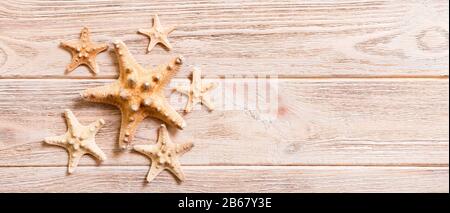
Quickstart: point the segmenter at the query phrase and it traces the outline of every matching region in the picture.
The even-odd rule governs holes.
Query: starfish
[[[178,86],[173,89],[178,92],[187,96],[188,96],[188,101],[185,107],[185,112],[190,112],[196,104],[200,103],[206,106],[209,110],[213,110],[214,106],[211,101],[208,92],[213,89],[217,87],[217,84],[211,83],[207,84],[203,84],[201,77],[201,70],[197,68],[194,67],[192,73],[192,82],[190,86],[188,87],[184,87]]]
[[[169,50],[173,49],[167,38],[168,34],[169,34],[175,30],[175,27],[163,28],[159,20],[158,15],[155,14],[153,20],[153,25],[151,29],[149,30],[139,29],[138,32],[149,37],[150,40],[147,49],[147,53],[148,53],[159,43],[165,46],[168,50]]]
[[[180,56],[174,59],[168,64],[159,66],[155,68],[146,69],[139,65],[132,56],[123,42],[118,40],[114,42],[114,46],[115,52],[118,58],[119,70],[119,78],[111,84],[85,90],[81,95],[84,99],[89,101],[105,103],[117,106],[121,110],[122,120],[120,130],[119,145],[122,149],[126,148],[128,143],[132,141],[135,132],[139,123],[147,117],[153,117],[159,119],[182,130],[186,125],[184,120],[169,104],[164,95],[164,88],[179,70],[183,62],[183,57]]]
[[[52,145],[60,146],[65,148],[69,154],[68,171],[69,174],[73,173],[78,164],[81,157],[86,154],[89,154],[102,161],[106,160],[106,156],[103,152],[97,145],[95,141],[95,136],[99,130],[105,123],[104,119],[100,119],[92,123],[87,126],[82,126],[74,115],[70,110],[66,109],[65,112],[65,117],[68,128],[65,134],[60,136],[48,137],[44,139],[45,143]]]
[[[191,150],[194,145],[192,143],[176,144],[171,141],[169,134],[165,125],[161,123],[161,127],[159,128],[158,137],[157,141],[155,145],[134,145],[134,150],[145,155],[151,159],[151,165],[150,170],[147,176],[147,181],[150,182],[162,171],[166,169],[172,173],[180,181],[184,181],[185,177],[180,167],[180,164],[178,160],[178,157]]]
[[[86,65],[95,74],[99,73],[99,69],[95,59],[97,54],[107,49],[108,47],[106,43],[99,44],[95,44],[91,42],[89,34],[90,34],[88,28],[84,27],[81,32],[80,41],[69,41],[61,42],[61,46],[66,49],[70,51],[72,55],[72,60],[70,64],[66,67],[66,73],[70,72],[77,68],[78,66],[82,65]]]

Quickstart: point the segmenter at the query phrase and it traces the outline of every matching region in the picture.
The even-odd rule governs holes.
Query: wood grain
[[[275,118],[268,119],[258,110],[219,109],[210,113],[205,110],[197,110],[185,116],[188,127],[182,131],[171,129],[174,142],[194,141],[196,147],[183,158],[184,164],[193,165],[435,165],[447,165],[449,154],[448,150],[449,124],[448,80],[417,80],[380,79],[370,80],[355,79],[351,80],[281,80],[277,81],[279,100]],[[44,137],[65,133],[65,125],[61,115],[65,108],[71,108],[82,123],[86,124],[103,117],[107,123],[97,136],[97,142],[101,148],[105,150],[109,159],[104,165],[145,165],[149,163],[143,156],[126,151],[122,152],[116,148],[120,118],[119,110],[111,106],[87,102],[79,99],[79,91],[104,84],[112,80],[34,80],[0,80],[0,110],[2,114],[0,121],[0,166],[19,166],[66,165],[67,155],[63,149],[43,145],[42,141]],[[155,140],[158,121],[147,119],[138,130],[135,140],[136,144],[149,143]],[[95,161],[87,157],[81,160],[81,165],[95,165]],[[225,82],[218,90],[228,91],[234,88]],[[181,101],[176,107],[182,109],[185,102]],[[226,103],[234,104],[232,99]]]
[[[179,185],[168,172],[164,172],[149,184],[145,183],[145,177],[148,167],[142,166],[128,166],[126,167],[80,167],[73,175],[67,176],[63,167],[0,167],[0,182],[2,192],[135,192],[394,192],[449,192],[449,173],[448,168],[442,167],[340,167],[333,166],[329,167],[225,167],[221,166],[217,167],[212,166],[204,167],[193,166],[183,167],[188,180]]]
[[[91,29],[94,42],[110,42],[114,39],[123,39],[139,62],[145,65],[153,65],[168,61],[171,55],[181,54],[185,56],[189,65],[200,65],[207,77],[271,75],[286,77],[375,77],[448,76],[449,65],[448,0],[376,1],[372,0],[360,1],[232,1],[152,1],[63,1],[40,1],[36,0],[18,1],[2,0],[0,4],[0,78],[53,78],[92,77],[86,68],[80,68],[68,76],[64,76],[64,68],[70,61],[70,53],[58,47],[60,41],[76,39],[82,27],[87,26]],[[169,53],[158,47],[150,55],[145,54],[147,38],[136,33],[139,28],[150,27],[153,13],[159,13],[163,25],[177,25],[177,30],[169,36],[175,50]],[[117,74],[115,58],[106,52],[97,57],[102,72],[95,78],[114,78]]]
[[[449,133],[449,2],[445,0],[327,0],[288,0],[276,1],[226,0],[156,1],[136,0],[93,1],[1,0],[0,5],[0,192],[444,192],[448,193]],[[58,47],[61,41],[77,39],[82,26],[88,26],[95,42],[110,42],[116,39],[123,39],[139,63],[147,67],[165,63],[178,54],[185,55],[186,63],[174,82],[186,83],[190,65],[199,65],[208,80],[222,83],[214,95],[218,109],[210,113],[198,110],[185,116],[188,126],[183,132],[170,129],[174,142],[194,141],[195,148],[181,159],[188,181],[180,185],[165,171],[151,184],[143,183],[150,161],[143,156],[128,150],[120,151],[116,148],[120,118],[119,110],[111,106],[85,102],[77,94],[84,89],[110,82],[117,77],[117,61],[111,52],[102,53],[97,57],[101,72],[93,77],[85,67],[80,67],[69,75],[64,75],[64,69],[70,61],[70,53]],[[98,135],[97,142],[109,158],[99,167],[93,158],[83,157],[75,175],[66,176],[67,154],[62,148],[44,145],[43,137],[61,134],[66,130],[62,114],[64,108],[72,109],[82,123],[86,124],[102,116],[107,123]],[[159,13],[163,26],[177,25],[177,29],[168,37],[174,48],[170,53],[158,46],[149,54],[145,54],[148,38],[137,33],[138,29],[151,27],[151,15]],[[244,94],[259,77],[267,75],[280,78],[270,80],[276,99],[274,111],[268,115],[263,109],[248,107],[265,102],[264,97]],[[159,121],[147,119],[137,131],[135,144],[154,142]],[[173,104],[179,109],[184,108],[184,99],[173,95]]]

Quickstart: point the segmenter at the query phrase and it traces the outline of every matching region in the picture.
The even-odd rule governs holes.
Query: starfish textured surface
[[[139,123],[147,117],[154,117],[182,130],[186,125],[184,120],[169,104],[164,95],[164,88],[179,70],[183,62],[183,57],[180,56],[174,59],[168,64],[160,65],[155,68],[146,69],[139,65],[131,55],[126,46],[122,41],[115,41],[114,46],[115,52],[118,58],[119,70],[119,78],[111,84],[99,87],[88,89],[81,94],[85,100],[110,104],[117,106],[121,111],[122,119],[119,140],[119,146],[124,149],[132,140]]]
[[[66,49],[70,51],[72,55],[72,60],[70,64],[66,67],[66,73],[70,72],[77,68],[77,67],[81,65],[85,65],[95,74],[99,73],[99,69],[95,59],[98,53],[104,51],[109,48],[106,43],[96,44],[92,43],[90,39],[90,33],[88,28],[84,27],[81,32],[79,41],[69,41],[61,42],[61,46]]]
[[[69,174],[73,173],[78,164],[81,157],[86,154],[89,154],[102,161],[106,160],[106,156],[102,150],[98,147],[95,141],[95,136],[99,130],[105,123],[104,119],[100,119],[86,126],[81,125],[77,119],[74,115],[70,110],[66,109],[65,112],[65,117],[68,128],[66,133],[64,135],[44,138],[45,143],[52,145],[60,146],[65,148],[69,154],[68,171]]]
[[[180,162],[179,164],[178,158],[187,152],[191,150],[194,145],[192,143],[176,144],[172,142],[166,127],[163,123],[159,129],[157,141],[155,145],[135,145],[134,150],[145,155],[151,159],[151,166],[149,172],[147,176],[147,181],[150,182],[162,171],[166,169],[176,176],[180,182],[186,180],[183,172],[182,173]]]
[[[158,15],[155,14],[153,20],[153,25],[151,29],[150,30],[140,29],[137,31],[140,33],[147,36],[150,39],[149,44],[147,48],[147,53],[148,53],[159,43],[165,46],[168,50],[169,50],[173,49],[167,38],[169,34],[175,30],[175,27],[163,28],[160,23]]]
[[[188,87],[184,87],[178,86],[173,89],[178,92],[187,96],[188,96],[188,100],[186,105],[185,108],[185,112],[190,112],[196,104],[200,103],[204,105],[210,110],[214,110],[214,105],[211,101],[208,92],[213,89],[217,87],[217,84],[212,83],[206,84],[204,84],[201,78],[201,70],[195,67],[194,66],[192,73],[192,81],[190,86]]]

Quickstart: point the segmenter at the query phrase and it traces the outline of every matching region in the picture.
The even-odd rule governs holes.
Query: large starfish
[[[148,53],[159,43],[163,45],[168,49],[171,51],[172,47],[167,38],[168,35],[175,30],[175,27],[164,28],[162,27],[159,19],[157,14],[155,14],[153,20],[153,25],[151,29],[150,30],[140,29],[137,31],[140,33],[147,36],[150,40],[147,49],[147,53]]]
[[[190,112],[196,104],[200,103],[206,106],[209,110],[213,110],[214,106],[210,99],[208,92],[213,89],[217,87],[217,84],[214,83],[204,84],[201,78],[201,70],[195,67],[194,66],[192,73],[192,82],[190,86],[188,87],[184,87],[178,86],[173,89],[178,92],[187,96],[188,96],[188,100],[186,105],[185,108],[185,112]]]
[[[166,126],[163,123],[159,129],[158,137],[157,141],[155,145],[136,145],[132,148],[137,151],[145,155],[151,159],[151,166],[146,179],[149,182],[153,180],[159,173],[165,169],[169,171],[177,177],[179,181],[184,181],[185,177],[180,167],[181,167],[178,158],[185,153],[191,150],[193,146],[193,143],[176,144],[172,142],[169,136]]]
[[[84,27],[81,32],[80,39],[79,41],[69,41],[61,42],[61,46],[66,49],[70,51],[72,55],[72,60],[70,64],[66,67],[66,73],[70,72],[77,68],[77,67],[81,65],[85,65],[95,74],[99,73],[99,69],[95,59],[97,54],[107,49],[108,47],[106,43],[96,44],[92,43],[90,39],[89,32],[88,28]]]
[[[119,140],[119,147],[126,148],[128,143],[132,141],[135,132],[139,123],[148,116],[157,118],[182,130],[186,125],[184,120],[169,104],[164,95],[164,88],[179,70],[184,59],[181,56],[174,59],[167,65],[160,65],[153,69],[146,69],[139,65],[131,55],[126,46],[121,40],[114,42],[115,52],[118,58],[119,70],[119,78],[111,84],[86,90],[82,93],[82,97],[89,101],[100,102],[114,105],[121,109],[122,119]]]
[[[67,151],[69,155],[68,170],[69,174],[73,173],[78,164],[81,157],[86,154],[89,154],[102,161],[106,160],[106,156],[103,152],[97,145],[95,141],[95,136],[99,130],[105,123],[104,119],[100,119],[86,126],[81,125],[74,115],[70,110],[66,109],[65,112],[65,117],[68,128],[66,133],[64,135],[44,138],[44,141],[48,144],[64,147]]]

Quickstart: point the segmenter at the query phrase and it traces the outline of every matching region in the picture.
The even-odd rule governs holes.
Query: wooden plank
[[[187,179],[184,183],[178,185],[170,174],[166,172],[161,173],[152,183],[145,183],[145,177],[148,167],[142,166],[128,166],[126,167],[79,167],[75,174],[68,176],[65,172],[65,168],[59,167],[0,167],[0,192],[444,192],[449,193],[449,176],[448,167],[301,167],[236,167],[210,166],[206,167],[190,166],[184,168]]]
[[[175,142],[194,141],[196,147],[182,158],[185,165],[448,165],[449,160],[449,119],[448,79],[401,79],[369,80],[359,79],[335,80],[313,79],[305,80],[281,79],[276,82],[278,104],[276,110],[276,117],[265,116],[261,111],[220,108],[211,113],[199,109],[185,116],[188,126],[184,131],[171,130],[172,137]],[[40,166],[44,165],[63,166],[67,163],[67,154],[61,148],[44,145],[42,141],[44,137],[65,133],[66,128],[62,116],[63,109],[71,108],[82,123],[87,124],[98,118],[104,118],[108,124],[98,133],[97,141],[100,147],[105,150],[109,159],[102,165],[147,165],[148,161],[142,156],[130,151],[120,151],[116,149],[120,117],[119,110],[111,106],[86,102],[80,99],[78,93],[84,89],[105,84],[112,80],[0,80],[0,166]],[[136,144],[149,143],[155,140],[158,121],[147,119],[137,131]],[[225,84],[217,89],[215,95],[232,90],[234,85]],[[81,165],[96,165],[95,161],[88,157],[81,159]],[[185,102],[176,102],[177,109],[183,107]],[[232,99],[225,103],[238,104]],[[231,80],[239,85],[239,80]]]
[[[84,67],[64,77],[64,70],[70,59],[69,53],[57,46],[61,40],[76,39],[82,26],[90,26],[94,41],[109,42],[115,39],[123,39],[141,64],[153,65],[168,61],[170,56],[181,54],[187,57],[187,64],[201,66],[207,77],[237,76],[267,74],[288,77],[315,77],[448,76],[449,64],[448,34],[449,6],[447,0],[409,1],[341,1],[335,0],[325,1],[184,1],[176,0],[169,2],[160,0],[156,1],[139,0],[135,1],[57,1],[16,1],[2,0],[0,4],[0,78],[37,78],[92,77]],[[161,48],[156,48],[150,55],[144,54],[148,39],[136,33],[137,29],[151,26],[151,16],[158,12],[164,25],[178,25],[177,29],[170,37],[175,51],[168,53]],[[101,53],[98,58],[102,73],[97,78],[114,78],[117,73],[115,58],[108,53]],[[188,72],[180,74],[186,76]]]

